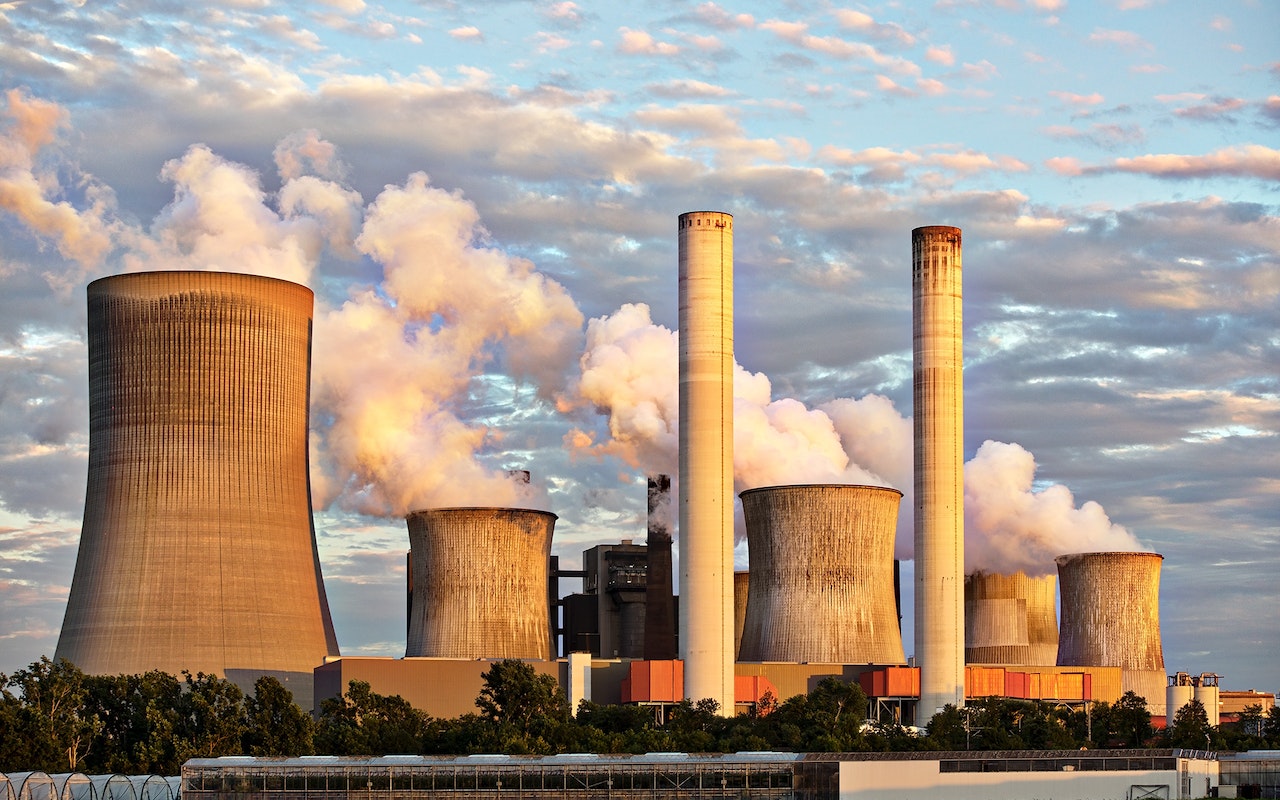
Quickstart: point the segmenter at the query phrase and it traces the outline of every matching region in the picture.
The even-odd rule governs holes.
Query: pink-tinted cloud
[[[1209,98],[1208,102],[1176,109],[1172,111],[1174,115],[1182,118],[1206,121],[1229,119],[1232,113],[1247,106],[1247,101],[1237,98],[1216,96]]]
[[[1222,177],[1236,177],[1275,181],[1280,181],[1280,151],[1266,146],[1250,144],[1224,148],[1205,155],[1152,154],[1128,158],[1119,158],[1108,164],[1087,166],[1072,158],[1056,158],[1045,161],[1049,168],[1061,175],[1082,175],[1116,173],[1142,174],[1165,179],[1192,179]]]
[[[1097,28],[1088,36],[1088,41],[1095,44],[1114,46],[1126,51],[1136,51],[1149,52],[1154,49],[1151,44],[1135,32],[1110,29]]]
[[[628,55],[658,55],[667,56],[679,54],[679,46],[670,43],[658,41],[649,33],[624,27],[619,30],[621,40],[617,47],[617,52]]]
[[[1102,94],[1096,92],[1086,95],[1071,92],[1059,91],[1050,91],[1049,94],[1064,103],[1068,105],[1080,108],[1085,108],[1095,106],[1103,103],[1105,98]]]
[[[449,35],[454,38],[459,40],[476,41],[483,41],[484,38],[482,32],[476,26],[462,26],[450,30]]]
[[[878,23],[869,15],[860,11],[849,9],[836,9],[833,14],[841,29],[853,31],[877,40],[890,42],[903,47],[908,47],[914,45],[917,38],[895,23]]]
[[[714,2],[706,2],[699,5],[694,12],[695,18],[701,23],[722,31],[731,31],[739,29],[748,29],[755,26],[755,19],[751,14],[729,12]]]
[[[583,15],[575,2],[555,2],[545,10],[544,15],[562,25],[577,26],[583,22]]]
[[[926,49],[925,58],[930,61],[945,66],[953,66],[955,63],[955,57],[949,45],[931,46]]]

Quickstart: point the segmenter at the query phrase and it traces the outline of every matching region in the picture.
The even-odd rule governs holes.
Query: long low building
[[[322,756],[281,759],[234,757],[189,760],[182,769],[182,800],[414,800],[418,798],[650,798],[787,798],[791,800],[869,800],[881,797],[959,800],[1019,800],[1055,797],[1183,800],[1215,795],[1219,786],[1216,754],[1181,750],[1123,750],[1119,751],[1059,751],[807,754],[768,752],[724,754],[651,753],[642,755],[565,754],[554,756],[477,755],[454,757],[404,756],[349,758]]]

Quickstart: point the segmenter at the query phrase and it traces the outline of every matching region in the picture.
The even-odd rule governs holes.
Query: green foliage
[[[1171,747],[1201,750],[1223,748],[1227,742],[1217,729],[1209,725],[1207,712],[1200,700],[1192,699],[1178,710],[1166,729],[1164,735],[1167,744]]]
[[[377,755],[418,753],[423,751],[423,744],[431,732],[431,720],[426,714],[414,708],[400,696],[384,696],[373,691],[367,682],[352,680],[345,696],[323,700],[320,720],[315,727],[314,744],[316,752],[332,755]]]
[[[293,757],[312,754],[313,748],[314,723],[310,715],[295,703],[291,692],[274,677],[262,676],[255,682],[254,695],[246,699],[245,716],[246,727],[242,739],[244,753],[255,756],[286,756]]]
[[[85,673],[64,658],[55,662],[43,656],[26,669],[18,671],[6,679],[4,704],[9,723],[14,726],[6,739],[16,738],[22,741],[13,743],[15,752],[5,754],[6,765],[22,759],[19,769],[37,769],[53,773],[79,770],[102,724],[95,715],[85,713],[85,702],[88,692]],[[17,698],[8,690],[15,687],[21,694],[20,706],[10,707]]]

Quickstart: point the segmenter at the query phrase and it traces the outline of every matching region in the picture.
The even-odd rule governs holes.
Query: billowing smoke
[[[472,380],[494,362],[515,379],[530,379],[545,397],[554,392],[579,343],[582,316],[562,286],[537,272],[531,263],[476,244],[484,236],[475,207],[461,197],[431,186],[427,176],[418,172],[400,187],[388,187],[368,209],[356,248],[383,266],[382,284],[355,292],[341,307],[322,312],[317,322],[313,402],[317,416],[313,478],[318,506],[339,497],[344,506],[371,514],[396,514],[431,505],[526,505],[528,486],[481,465],[475,455],[500,441],[501,433],[467,420],[461,412]]]
[[[874,395],[858,400],[838,399],[816,409],[792,399],[773,399],[769,378],[735,365],[734,390],[734,491],[764,486],[803,483],[887,484],[908,494],[903,509],[908,524],[900,525],[898,548],[904,555],[910,552],[911,424],[894,410],[891,401]],[[588,431],[576,429],[566,436],[566,445],[585,455],[613,455],[647,472],[673,472],[678,458],[678,334],[652,322],[648,306],[628,304],[611,315],[588,321],[586,348],[580,360],[581,375],[571,395],[561,400],[563,410],[586,405],[606,416],[609,436],[600,442]]]
[[[71,288],[98,274],[155,269],[210,269],[264,275],[308,284],[325,258],[361,260],[377,280],[354,288],[341,306],[332,309],[318,296],[313,349],[312,464],[313,498],[318,509],[332,504],[373,515],[401,515],[414,508],[454,505],[546,505],[536,488],[511,478],[500,465],[486,466],[486,454],[501,441],[502,433],[468,419],[467,406],[475,383],[490,369],[533,386],[544,400],[554,396],[580,347],[582,316],[563,287],[536,271],[531,263],[484,244],[488,237],[474,206],[457,194],[432,187],[426,174],[412,174],[403,186],[388,186],[367,209],[361,196],[343,183],[347,172],[334,147],[310,130],[288,136],[276,146],[274,157],[282,183],[277,193],[266,192],[256,171],[225,159],[199,143],[163,166],[160,176],[174,186],[174,196],[146,230],[116,218],[112,193],[88,175],[75,175],[81,208],[67,198],[54,168],[39,166],[68,116],[60,106],[8,92],[5,127],[0,130],[0,205],[36,236],[55,243],[69,264],[64,274],[47,276],[52,286]],[[106,263],[114,250],[120,263]]]
[[[57,104],[30,97],[13,88],[6,93],[4,113],[0,121],[0,210],[13,215],[36,235],[53,242],[62,256],[84,269],[99,263],[111,248],[113,232],[118,227],[109,220],[115,209],[115,196],[108,188],[92,180],[75,180],[69,185],[60,177],[55,158],[42,158],[42,152],[55,144],[60,130],[67,125],[70,116]],[[79,274],[73,277],[48,275],[51,285],[65,291],[78,282]]]
[[[1146,550],[1128,530],[1112,522],[1099,503],[1089,501],[1077,508],[1071,491],[1061,483],[1033,492],[1036,464],[1032,454],[1019,445],[987,440],[964,469],[966,573],[977,569],[1005,573],[1021,570],[1032,576],[1055,571],[1054,557],[1077,552]]]

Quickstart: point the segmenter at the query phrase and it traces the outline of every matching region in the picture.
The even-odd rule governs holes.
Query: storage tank
[[[1181,708],[1189,703],[1194,697],[1194,687],[1192,678],[1188,673],[1179,672],[1169,676],[1169,683],[1166,689],[1166,714],[1170,722]]]
[[[739,660],[857,664],[905,664],[893,593],[893,547],[901,492],[887,487],[819,484],[755,488],[741,493],[750,557],[748,596]]]
[[[1052,666],[1056,664],[1058,648],[1058,633],[1056,592],[1057,580],[1055,575],[1029,576],[1021,571],[1011,574],[976,571],[966,577],[965,588],[966,663],[972,664]]]
[[[546,511],[505,508],[438,508],[414,511],[407,516],[414,580],[413,602],[405,657],[433,657],[457,659],[551,659],[554,653],[547,592],[548,564],[556,515]]]
[[[1166,679],[1159,623],[1159,579],[1163,555],[1147,552],[1103,552],[1065,555],[1057,558],[1062,606],[1060,638],[1057,662],[1058,666],[1112,666],[1122,668],[1122,691],[1133,691],[1144,698],[1151,713],[1157,717],[1165,714]]]
[[[89,377],[89,452],[84,518],[75,570],[55,658],[67,658],[89,674],[136,674],[154,670],[215,674],[248,687],[263,673],[281,678],[297,695],[309,694],[313,668],[338,652],[314,538],[308,467],[308,437],[312,292],[304,286],[267,277],[213,272],[158,271],[118,275],[94,281],[87,288]]]
[[[1198,700],[1205,709],[1209,725],[1217,727],[1220,723],[1220,695],[1219,682],[1220,676],[1212,673],[1202,673],[1195,682],[1194,689],[1194,699]]]

